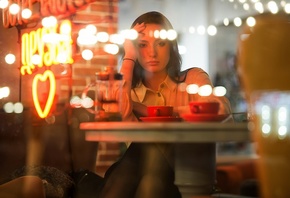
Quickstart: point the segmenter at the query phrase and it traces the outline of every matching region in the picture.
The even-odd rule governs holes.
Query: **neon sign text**
[[[26,33],[22,35],[21,55],[21,59],[22,65],[20,71],[22,75],[28,74],[32,74],[34,68],[35,70],[35,64],[39,67],[48,66],[55,64],[64,63],[71,64],[73,63],[72,54],[72,44],[73,42],[71,36],[71,23],[69,20],[65,20],[59,25],[59,29],[57,25],[53,27],[45,28],[45,27],[37,29],[36,31],[31,31],[30,33]],[[40,59],[37,64],[33,63],[32,57],[37,54]],[[43,41],[45,36],[53,36],[48,44]]]

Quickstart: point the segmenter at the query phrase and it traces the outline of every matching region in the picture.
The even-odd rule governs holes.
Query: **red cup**
[[[196,114],[217,114],[219,110],[219,105],[221,105],[217,102],[207,102],[197,101],[193,101],[189,103],[190,108],[191,112],[191,113]]]
[[[147,112],[149,117],[168,116],[172,116],[173,114],[173,106],[147,106]]]

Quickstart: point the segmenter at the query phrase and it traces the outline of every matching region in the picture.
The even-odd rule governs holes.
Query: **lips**
[[[148,61],[148,65],[155,66],[153,65],[158,65],[159,63],[159,61]]]

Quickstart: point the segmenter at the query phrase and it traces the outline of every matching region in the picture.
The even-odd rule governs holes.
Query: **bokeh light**
[[[5,57],[5,60],[7,64],[11,64],[15,63],[16,59],[15,55],[13,54],[9,54],[11,53],[7,54]]]
[[[189,84],[186,88],[187,93],[192,94],[197,94],[199,90],[199,86],[195,84]]]
[[[91,60],[93,57],[93,52],[91,50],[87,49],[86,49],[82,51],[82,55],[83,59],[87,60]]]
[[[22,10],[21,14],[22,18],[27,19],[29,19],[32,15],[32,11],[30,9],[26,8]]]
[[[0,99],[7,97],[10,95],[10,88],[8,87],[3,87],[1,88],[0,89]]]
[[[15,15],[19,13],[20,9],[19,5],[15,3],[11,4],[9,8],[9,12],[13,15]]]
[[[9,103],[4,104],[3,108],[6,113],[13,113],[14,109],[14,104],[11,102],[7,102]]]
[[[198,94],[201,96],[208,96],[212,94],[212,86],[210,85],[203,85],[199,87]]]

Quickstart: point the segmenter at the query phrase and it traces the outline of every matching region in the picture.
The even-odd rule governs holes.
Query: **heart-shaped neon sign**
[[[43,74],[39,74],[35,75],[35,76],[32,83],[32,93],[34,105],[38,114],[40,118],[44,118],[47,116],[51,109],[53,102],[56,90],[56,86],[55,77],[52,71],[48,70],[46,70]],[[37,89],[38,87],[38,81],[43,81],[41,82],[49,81],[49,85],[50,85],[48,96],[44,109],[41,108],[39,98]]]

